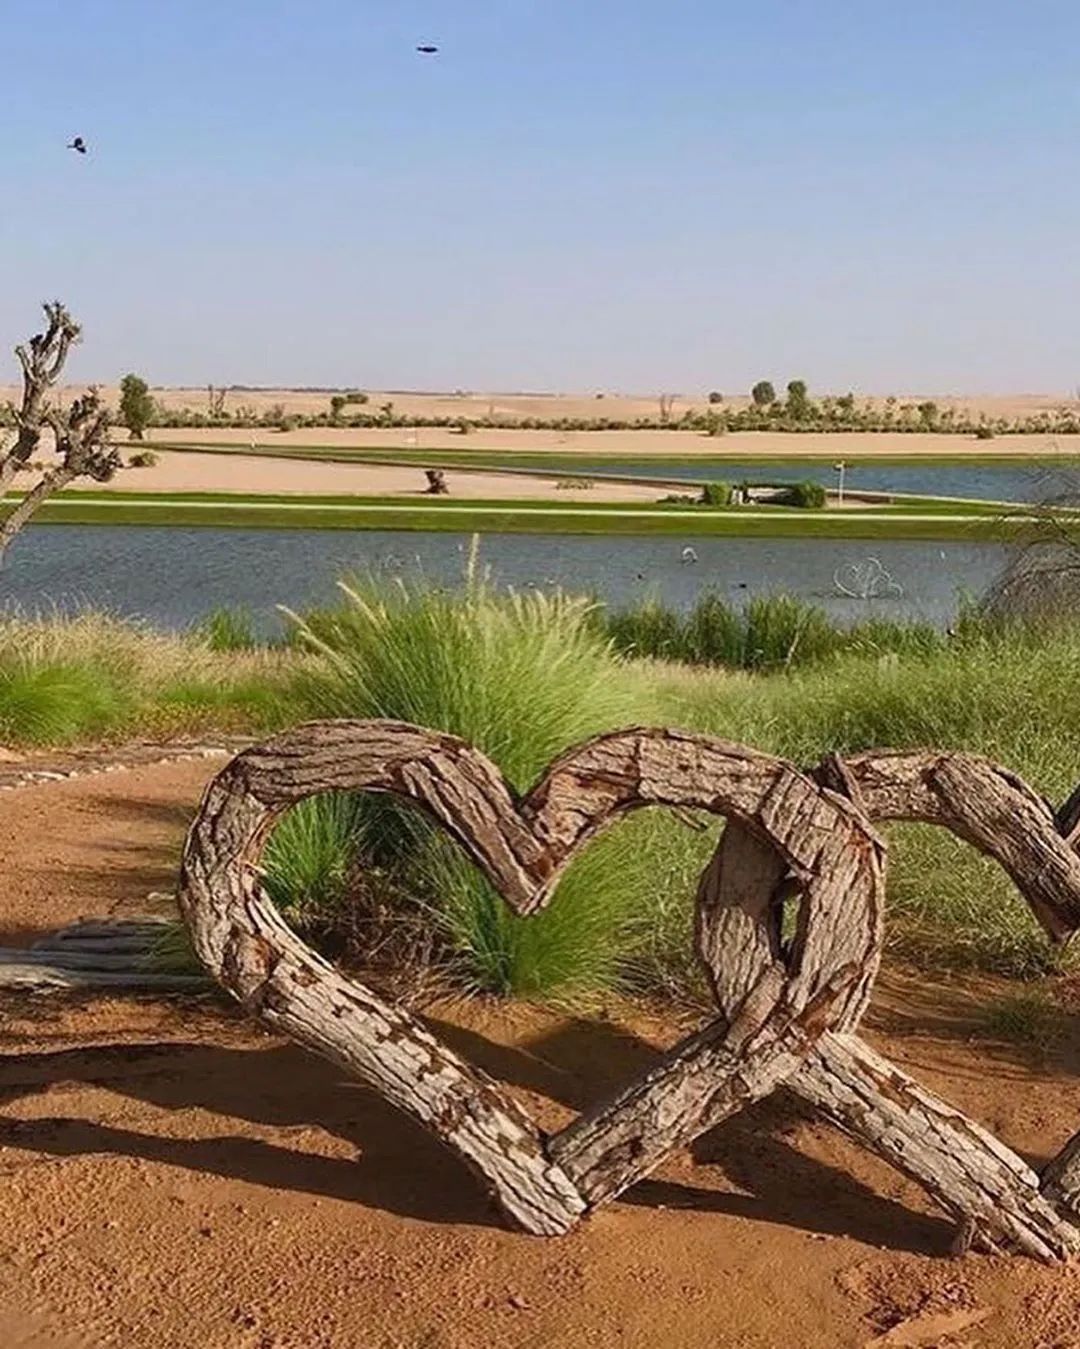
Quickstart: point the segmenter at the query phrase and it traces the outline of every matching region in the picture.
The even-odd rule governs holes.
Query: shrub
[[[776,394],[773,384],[765,379],[755,384],[750,392],[754,405],[759,408],[767,407],[776,402]]]
[[[819,509],[826,505],[827,495],[825,487],[817,482],[809,480],[792,484],[786,495],[786,503],[799,508]]]
[[[708,394],[708,404],[713,405],[719,404],[724,401],[724,397],[722,393],[714,390]]]
[[[708,482],[703,486],[700,499],[701,504],[713,507],[726,507],[731,505],[733,492],[732,485],[725,481]]]
[[[994,438],[995,433],[993,427],[986,425],[980,425],[976,427],[974,434],[977,440],[989,440]]]
[[[135,453],[130,456],[127,462],[129,468],[147,468],[154,467],[159,461],[158,455],[152,451],[148,450],[143,450]]]

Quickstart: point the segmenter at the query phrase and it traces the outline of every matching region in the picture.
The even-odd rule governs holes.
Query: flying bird
[[[415,48],[417,52],[425,54],[438,54],[439,48],[434,45],[419,45]]]
[[[85,155],[87,152],[87,147],[84,138],[80,136],[76,136],[73,141],[68,144],[67,148],[74,150],[79,153]]]

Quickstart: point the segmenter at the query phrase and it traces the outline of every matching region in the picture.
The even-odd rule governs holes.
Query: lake
[[[1009,502],[1042,502],[1066,493],[1080,496],[1080,463],[1074,458],[1058,460],[1034,460],[1028,464],[898,464],[857,462],[846,465],[844,488]],[[673,458],[670,463],[645,465],[611,460],[575,463],[574,471],[600,477],[609,474],[693,480],[771,482],[817,481],[830,488],[837,487],[839,474],[829,465],[795,460],[765,464],[753,461],[708,465],[693,460]]]
[[[2,603],[26,610],[96,608],[170,628],[185,628],[218,607],[233,606],[251,611],[264,634],[278,627],[277,604],[300,608],[334,601],[336,578],[349,571],[425,578],[436,585],[459,585],[470,539],[464,535],[410,532],[201,529],[136,527],[40,526],[28,528],[14,543],[0,577]],[[841,621],[853,621],[866,616],[921,617],[943,626],[954,616],[959,592],[981,593],[1003,564],[1007,550],[994,543],[754,539],[492,534],[482,537],[480,556],[497,583],[519,587],[562,587],[621,604],[648,594],[685,608],[710,586],[736,601],[761,593],[789,592],[820,604]],[[838,583],[858,592],[868,588],[888,598],[851,599],[841,593]],[[691,546],[697,561],[683,561],[682,549]],[[870,554],[880,562],[881,570],[866,563]]]

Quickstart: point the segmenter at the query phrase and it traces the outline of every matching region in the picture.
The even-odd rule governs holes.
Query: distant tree
[[[155,404],[145,380],[133,373],[129,373],[122,378],[120,385],[120,414],[122,423],[126,426],[132,440],[143,440],[146,428],[152,424],[156,412]]]
[[[808,388],[807,383],[803,380],[797,379],[789,382],[787,386],[787,409],[789,414],[797,419],[805,417],[809,411]]]
[[[754,404],[759,407],[766,407],[776,402],[776,394],[773,384],[767,380],[762,380],[754,385],[751,394]]]
[[[926,427],[932,427],[937,422],[939,410],[936,403],[930,400],[926,400],[918,404],[917,409],[922,424]]]
[[[32,470],[31,462],[46,432],[52,433],[55,455],[53,463],[39,469],[37,482],[0,517],[0,561],[16,536],[47,498],[78,478],[87,477],[99,482],[110,480],[123,463],[118,452],[108,441],[109,413],[94,387],[75,398],[68,409],[51,401],[50,394],[62,374],[70,349],[80,339],[81,329],[60,301],[45,304],[46,329],[14,349],[22,369],[22,396],[19,404],[10,407],[15,429],[14,439],[0,440],[0,499],[6,495],[18,473]]]
[[[663,393],[659,395],[659,407],[660,421],[665,424],[669,422],[673,410],[677,395],[672,394]]]
[[[346,395],[338,394],[331,397],[330,401],[331,413],[332,420],[339,420],[348,400]]]
[[[208,385],[208,411],[211,418],[218,419],[224,417],[226,400],[228,392],[227,387],[216,388],[212,385]]]
[[[708,393],[708,402],[710,405],[714,405],[724,402],[724,395],[720,392],[715,390]]]

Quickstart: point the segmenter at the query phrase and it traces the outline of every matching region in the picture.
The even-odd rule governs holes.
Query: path
[[[412,1349],[652,1347],[857,1349],[900,1323],[909,1342],[984,1347],[1080,1344],[1080,1270],[1042,1269],[1022,1260],[946,1257],[951,1227],[926,1210],[919,1190],[826,1127],[794,1115],[780,1097],[731,1122],[567,1238],[544,1242],[502,1230],[469,1175],[429,1139],[323,1062],[251,1029],[218,1000],[64,999],[5,1001],[0,1026],[0,1343],[56,1349]],[[24,938],[85,911],[125,910],[168,883],[184,828],[214,763],[208,759],[33,786],[0,797],[1,925]],[[1046,1065],[973,1037],[972,1009],[960,993],[893,979],[874,1012],[872,1037],[894,1058],[1036,1159],[1055,1149],[1080,1116],[1075,1048]],[[644,1064],[676,1028],[644,1013],[587,1021],[483,1000],[430,1008],[441,1034],[507,1082],[549,1127]],[[960,1337],[910,1338],[917,1329],[960,1326]]]

